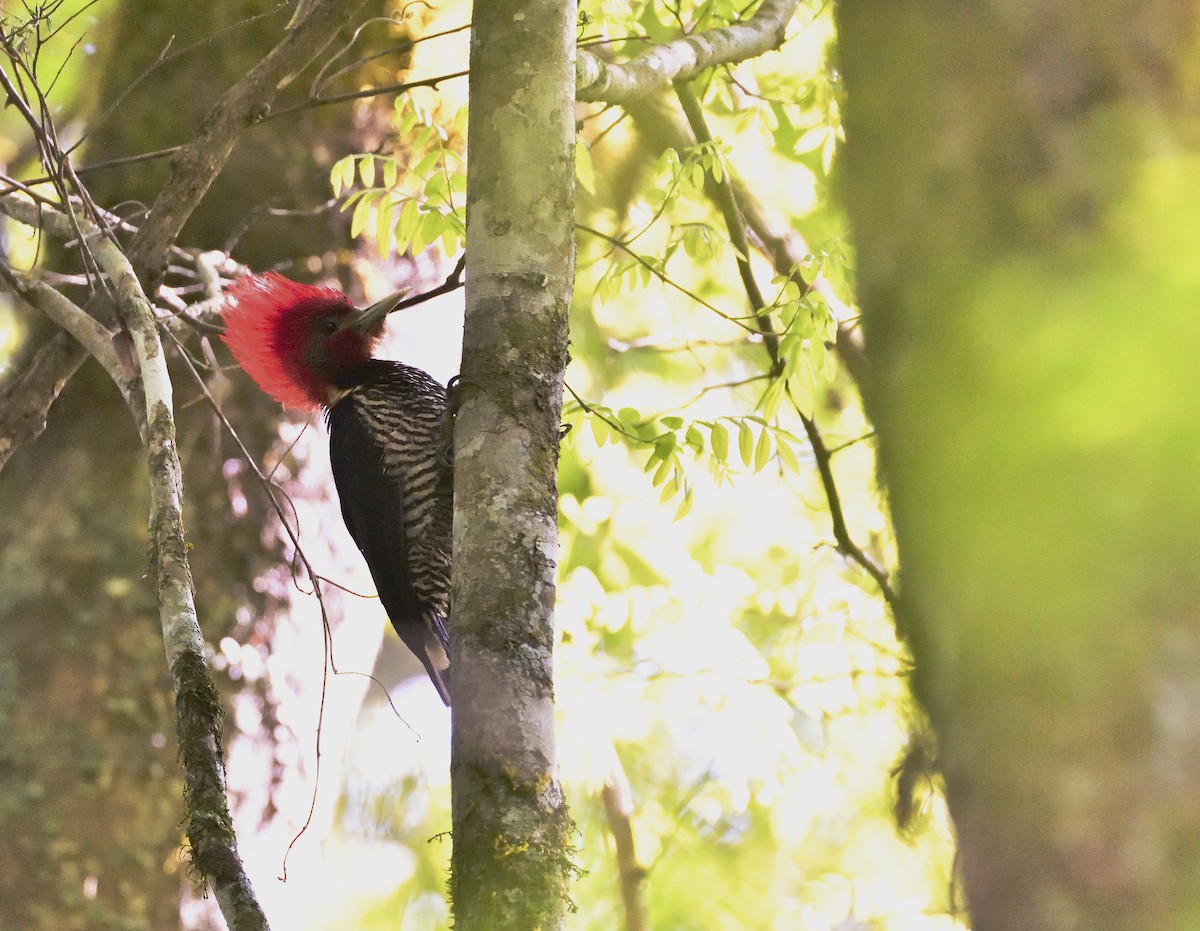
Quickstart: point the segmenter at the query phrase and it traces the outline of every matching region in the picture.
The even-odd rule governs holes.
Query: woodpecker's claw
[[[460,376],[456,374],[446,384],[447,402],[440,430],[440,442],[438,456],[440,463],[446,468],[452,467],[454,463],[454,427],[455,417],[461,403],[460,389],[461,381]]]

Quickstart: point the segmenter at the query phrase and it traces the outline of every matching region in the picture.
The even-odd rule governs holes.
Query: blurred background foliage
[[[623,108],[580,104],[578,268],[561,468],[561,538],[556,677],[562,778],[579,832],[572,929],[945,929],[961,926],[952,891],[952,837],[936,786],[917,785],[915,815],[897,829],[895,771],[919,722],[906,688],[907,659],[876,583],[833,545],[830,509],[799,415],[812,416],[829,446],[844,518],[856,543],[877,565],[894,566],[893,542],[875,472],[872,438],[853,380],[831,344],[855,338],[852,249],[835,199],[840,93],[830,6],[803,2],[781,51],[707,75],[694,86],[714,141],[694,146],[673,95]],[[118,396],[87,366],[55,405],[47,435],[15,456],[0,482],[0,826],[36,874],[19,888],[0,881],[0,922],[7,927],[160,928],[181,911],[185,928],[219,926],[179,861],[181,807],[160,641],[142,577],[144,483]],[[180,374],[181,441],[201,617],[231,710],[226,749],[244,857],[276,928],[446,928],[445,873],[449,858],[448,715],[404,660],[375,601],[327,590],[337,668],[375,673],[392,698],[360,676],[336,676],[323,693],[321,615],[290,569],[292,553],[236,451]],[[456,261],[465,220],[465,80],[450,78],[430,88],[299,110],[253,128],[181,243],[308,279],[337,280],[354,295],[438,285]],[[211,101],[275,41],[287,11],[243,26],[258,5],[216,5],[211,22],[173,1],[69,2],[53,9],[71,27],[46,46],[46,65],[65,66],[53,92],[63,127],[78,134],[132,86],[79,151],[82,165],[184,142]],[[322,425],[285,420],[239,373],[210,368],[205,377],[243,438],[292,498],[301,545],[320,572],[355,591],[371,589],[330,497]],[[468,3],[410,6],[329,50],[326,70],[296,82],[322,95],[459,73],[466,68]],[[781,337],[781,366],[773,368],[739,280],[735,248],[705,186],[733,176],[805,250],[798,268],[777,268],[764,250],[749,257]],[[599,55],[624,57],[652,44],[739,18],[731,1],[582,3],[579,41]],[[386,351],[446,379],[455,371],[462,302],[453,294],[394,319]],[[150,199],[161,177],[161,162],[84,176],[107,206]],[[0,377],[11,377],[46,336],[43,323],[0,306]],[[0,114],[0,156],[18,178],[38,174],[12,112]],[[50,262],[30,231],[8,228],[5,243],[13,262]],[[174,34],[177,57],[137,82]],[[624,876],[614,834],[631,831]],[[319,784],[315,721],[324,701]]]

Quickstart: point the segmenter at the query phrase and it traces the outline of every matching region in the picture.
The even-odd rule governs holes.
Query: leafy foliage
[[[904,749],[911,710],[903,681],[907,661],[872,582],[831,546],[828,505],[801,418],[818,419],[830,440],[845,519],[881,563],[891,558],[891,541],[874,482],[870,430],[832,350],[853,300],[852,257],[827,186],[841,134],[828,9],[815,3],[799,16],[783,53],[708,76],[700,94],[714,139],[665,145],[646,157],[648,124],[602,106],[581,115],[577,154],[580,212],[579,264],[561,470],[561,542],[556,673],[563,775],[578,825],[581,867],[572,927],[608,929],[622,925],[615,854],[599,793],[623,772],[632,787],[634,841],[651,925],[671,928],[828,927],[848,917],[877,927],[954,928],[949,895],[949,842],[943,807],[933,792],[907,844],[896,835],[888,773]],[[454,192],[461,132],[435,131],[429,112],[398,106],[397,136],[414,143],[405,168],[388,169],[378,156],[351,156],[334,169],[335,192],[360,184],[346,205],[365,216],[355,227],[381,241],[381,228],[412,250],[437,240],[450,256],[458,247],[442,193]],[[738,19],[740,8],[714,0],[700,4],[588,3],[581,36],[614,36],[623,52]],[[819,244],[788,267],[773,267],[766,253],[740,254],[712,198],[713,185],[733,178],[746,185],[785,223]],[[410,839],[436,834],[445,817],[444,798],[420,764],[404,770],[414,792],[432,802],[420,824],[393,822],[414,795],[378,810],[376,829],[421,862],[442,854]],[[406,909],[405,927],[439,927],[440,913],[423,918],[437,869],[417,868],[380,915]],[[376,219],[401,196],[410,217],[435,217],[425,236]],[[763,308],[749,307],[737,261],[748,262],[766,295]],[[764,324],[775,334],[777,362],[767,353]],[[638,182],[623,201],[613,195],[633,174]]]
[[[351,236],[370,235],[383,259],[395,252],[418,254],[436,242],[446,255],[457,255],[465,241],[465,160],[462,152],[467,111],[463,107],[444,115],[441,108],[425,109],[414,97],[398,97],[393,130],[404,146],[402,166],[399,155],[348,155],[335,162],[330,175],[335,198],[346,192],[341,209],[352,210]]]

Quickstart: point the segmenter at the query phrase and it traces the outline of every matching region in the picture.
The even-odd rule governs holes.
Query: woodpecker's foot
[[[569,423],[563,423],[565,424],[560,424],[559,437],[560,442],[566,438],[573,428],[573,424]]]
[[[462,403],[461,391],[462,383],[461,376],[457,374],[448,381],[446,386],[447,398],[447,409],[451,416],[456,415]]]
[[[441,465],[447,468],[452,467],[454,462],[454,430],[455,418],[462,402],[461,393],[461,380],[459,375],[455,375],[448,382],[446,387],[447,397],[447,402],[440,429],[440,436],[438,458]]]

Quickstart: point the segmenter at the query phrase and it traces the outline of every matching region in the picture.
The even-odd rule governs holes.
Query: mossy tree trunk
[[[574,4],[543,0],[482,0],[474,5],[470,89],[466,313],[460,411],[457,424],[452,737],[453,829],[452,890],[455,926],[463,931],[561,928],[568,900],[570,823],[556,773],[551,662],[557,540],[557,467],[561,398],[567,346],[567,315],[574,275]]]
[[[839,8],[841,54],[847,92],[845,189],[859,255],[860,292],[873,375],[867,388],[901,551],[904,629],[915,657],[915,685],[932,721],[960,848],[967,897],[975,931],[1041,928],[1130,929],[1200,927],[1200,406],[1200,266],[1197,6],[1180,0],[961,4],[855,1]]]

